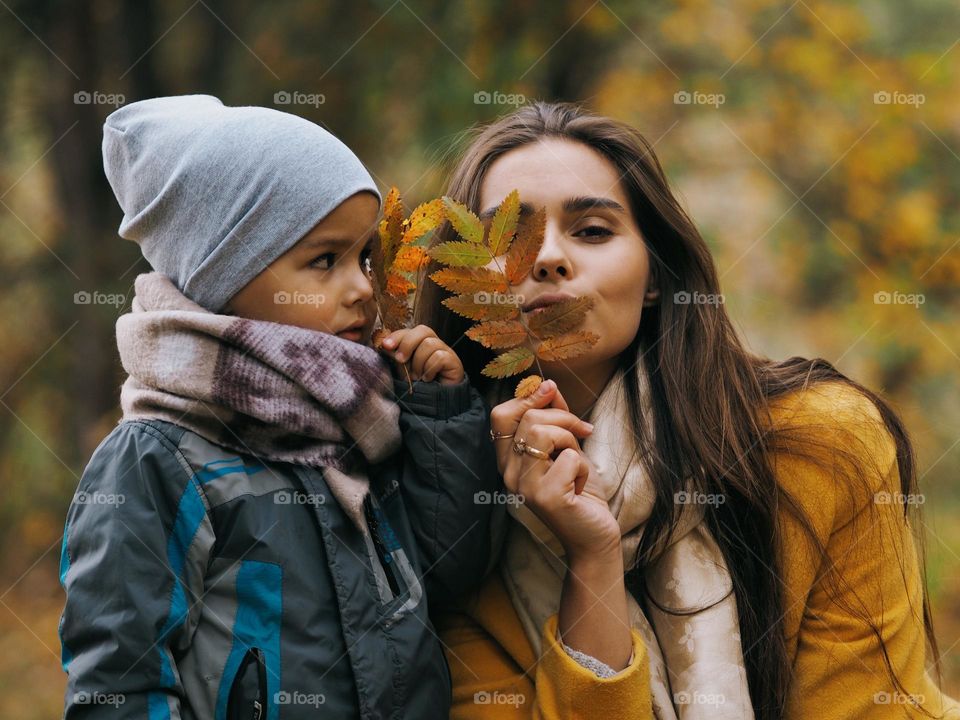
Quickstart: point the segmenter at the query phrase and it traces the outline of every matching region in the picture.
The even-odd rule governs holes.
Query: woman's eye
[[[310,264],[314,267],[325,270],[331,268],[335,259],[335,253],[324,253],[313,260]]]
[[[362,251],[360,258],[360,263],[365,272],[370,273],[372,272],[372,266],[371,262],[372,258],[372,250],[369,248],[367,248]]]
[[[578,237],[601,238],[613,235],[613,232],[609,229],[603,226],[593,225],[581,229],[573,234]]]

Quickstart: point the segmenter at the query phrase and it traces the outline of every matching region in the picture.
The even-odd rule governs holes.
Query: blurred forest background
[[[960,8],[951,0],[637,1],[617,0],[331,0],[327,2],[220,0],[0,0],[0,444],[0,716],[29,719],[60,715],[63,683],[56,628],[63,598],[56,577],[64,515],[90,453],[118,420],[118,392],[122,376],[113,338],[115,317],[129,309],[134,276],[148,269],[134,245],[116,236],[121,213],[103,175],[100,152],[102,121],[118,104],[168,94],[211,92],[230,105],[266,105],[297,113],[325,125],[359,153],[384,187],[397,184],[409,206],[442,191],[446,164],[470,126],[508,111],[525,98],[574,100],[638,126],[653,143],[669,175],[715,252],[730,313],[754,349],[771,356],[821,355],[890,398],[905,417],[918,449],[931,589],[948,690],[960,695],[960,327],[956,320],[960,270]]]

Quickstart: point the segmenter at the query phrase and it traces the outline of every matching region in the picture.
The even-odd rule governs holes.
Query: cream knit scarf
[[[751,720],[754,716],[750,703],[740,639],[736,601],[730,576],[718,547],[703,519],[703,501],[719,501],[690,492],[676,499],[684,504],[680,520],[669,544],[646,569],[645,579],[649,600],[646,613],[628,592],[631,625],[641,633],[648,654],[654,711],[658,720],[734,720]],[[585,490],[605,499],[620,524],[625,568],[633,567],[642,534],[653,507],[654,489],[637,455],[637,443],[630,428],[622,371],[617,372],[602,392],[591,415],[594,431],[582,444],[583,451],[597,469],[596,478],[589,481]],[[538,657],[541,653],[541,632],[546,619],[558,612],[565,567],[562,546],[544,524],[524,505],[507,505],[511,516],[501,573],[527,635]],[[650,407],[648,382],[641,362],[637,367],[644,407]]]

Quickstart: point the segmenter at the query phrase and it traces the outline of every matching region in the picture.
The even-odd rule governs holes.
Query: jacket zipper
[[[267,708],[266,703],[267,685],[266,670],[266,666],[262,651],[258,648],[253,648],[257,658],[258,668],[258,682],[260,695],[258,699],[254,701],[253,706],[254,711],[252,720],[261,720],[265,717]]]
[[[380,536],[379,528],[379,524],[373,511],[369,494],[364,501],[364,509],[367,522],[378,557],[391,590],[394,596],[398,596],[400,593],[399,587],[393,572],[393,562]]]
[[[230,700],[228,704],[228,717],[232,720],[262,720],[266,716],[267,704],[267,689],[266,666],[263,653],[260,648],[250,648],[245,654],[241,661],[234,679]],[[257,688],[253,699],[246,695],[243,683],[248,671],[252,663],[256,664]]]

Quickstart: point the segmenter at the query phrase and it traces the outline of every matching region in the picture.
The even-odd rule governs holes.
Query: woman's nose
[[[533,267],[532,272],[534,279],[542,281],[569,277],[571,270],[569,259],[564,252],[563,243],[559,231],[548,227],[544,235],[544,241]]]

